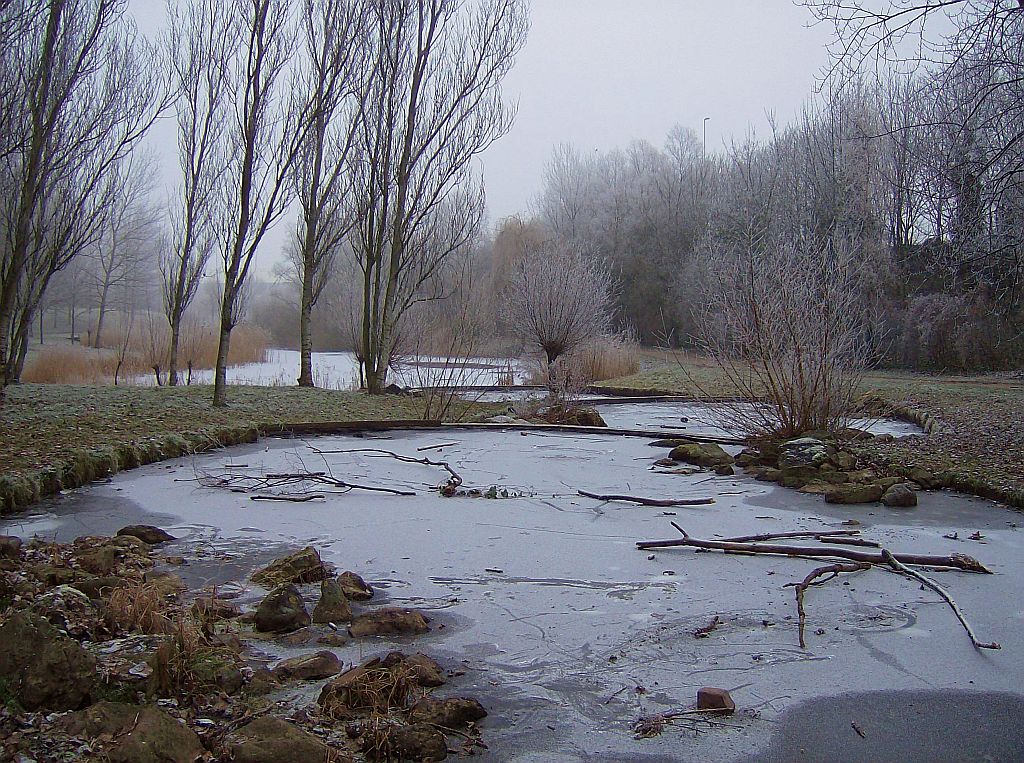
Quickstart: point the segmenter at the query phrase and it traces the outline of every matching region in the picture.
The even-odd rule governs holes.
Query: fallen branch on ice
[[[889,564],[881,551],[877,553],[840,548],[829,548],[740,542],[724,540],[720,541],[693,538],[674,522],[673,526],[682,534],[682,538],[670,540],[637,542],[637,549],[667,548],[683,546],[750,554],[767,554],[798,557],[821,558],[836,557],[853,561],[875,564]],[[973,572],[991,574],[990,570],[972,557],[961,554],[938,556],[911,554],[893,554],[894,559],[904,564],[931,567],[948,567]]]
[[[664,507],[706,505],[714,503],[714,498],[688,499],[654,499],[624,495],[608,494],[597,494],[582,490],[578,490],[578,495],[602,501],[616,501],[629,502],[647,506]]]
[[[442,468],[450,475],[448,480],[437,487],[442,496],[449,497],[455,495],[456,491],[463,483],[462,477],[445,461],[436,461],[426,458],[417,458],[403,455],[383,449],[365,448],[353,449],[321,450],[309,444],[311,449],[319,455],[364,453],[370,455],[390,457],[402,462],[433,466]]]
[[[806,615],[804,605],[804,593],[810,586],[823,584],[843,573],[851,573],[870,569],[872,565],[866,562],[853,562],[849,563],[838,563],[813,569],[801,582],[785,584],[795,588],[798,613],[798,624],[799,644],[801,648],[806,648],[804,635]],[[818,581],[818,579],[826,575],[829,575]]]

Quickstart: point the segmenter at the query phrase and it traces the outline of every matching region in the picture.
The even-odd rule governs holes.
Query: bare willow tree
[[[296,97],[287,98],[285,76],[295,37],[289,0],[232,0],[227,11],[231,24],[229,35],[234,45],[227,68],[234,99],[233,110],[223,129],[233,153],[219,188],[217,211],[219,218],[218,243],[221,251],[223,286],[219,317],[220,325],[213,405],[227,405],[227,365],[232,330],[239,320],[242,297],[261,241],[287,208],[290,200],[288,178],[303,141],[306,119]]]
[[[530,251],[513,266],[507,290],[504,315],[507,326],[524,343],[544,353],[549,389],[555,395],[558,384],[558,361],[611,331],[615,283],[609,267],[604,261],[570,242],[553,240]]]
[[[437,296],[430,289],[448,259],[469,244],[480,224],[484,208],[482,187],[474,178],[473,159],[509,130],[514,114],[501,98],[500,84],[526,39],[528,24],[524,0],[382,0],[373,4],[371,20],[373,46],[369,84],[358,127],[358,160],[352,164],[356,198],[356,224],[353,249],[362,276],[361,347],[366,386],[371,393],[383,393],[403,314],[417,301]]]
[[[45,271],[32,263],[33,255],[53,254],[52,245],[61,239],[45,224],[59,194],[93,194],[114,165],[130,153],[165,105],[166,89],[152,48],[137,36],[134,26],[125,16],[126,3],[118,0],[55,0],[47,1],[10,4],[21,8],[19,33],[9,39],[1,54],[6,74],[14,73],[13,82],[5,82],[5,129],[12,132],[5,140],[1,172],[5,191],[0,272],[0,358],[4,359],[0,391],[12,380],[17,364],[10,362],[15,315],[27,292],[26,279],[31,270]],[[82,208],[82,199],[62,198],[60,205]]]
[[[181,177],[177,201],[171,211],[173,234],[172,245],[165,250],[161,258],[163,308],[170,331],[168,352],[168,385],[178,385],[179,345],[185,313],[195,298],[209,260],[216,247],[216,230],[212,215],[217,185],[226,169],[230,146],[220,138],[228,105],[230,80],[228,71],[229,47],[237,42],[229,35],[231,27],[226,10],[220,0],[193,0],[184,11],[172,0],[168,4],[170,27],[167,52],[171,64],[176,92],[176,110],[178,134],[178,155]]]
[[[333,271],[335,261],[354,222],[351,207],[351,183],[346,171],[356,138],[357,117],[364,103],[367,52],[366,40],[369,30],[369,6],[366,0],[302,0],[301,19],[303,53],[298,86],[307,96],[308,127],[294,166],[292,177],[293,189],[301,206],[301,215],[297,223],[295,256],[301,289],[300,312],[300,386],[314,386],[312,363],[312,313]]]

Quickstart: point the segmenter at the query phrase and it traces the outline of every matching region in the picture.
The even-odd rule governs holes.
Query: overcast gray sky
[[[708,151],[722,146],[732,136],[741,137],[751,128],[763,135],[767,126],[766,113],[773,112],[781,123],[789,122],[809,96],[826,58],[824,47],[829,31],[826,27],[809,27],[810,13],[787,0],[532,0],[530,38],[505,83],[506,96],[519,102],[518,119],[510,132],[481,157],[492,223],[517,212],[528,212],[540,189],[544,165],[556,145],[567,142],[583,152],[609,149],[642,138],[660,146],[674,124],[689,126],[699,133],[706,115]],[[131,0],[142,30],[150,33],[163,24],[165,0]],[[277,257],[289,220],[271,234],[262,254],[261,270],[267,270]],[[160,124],[152,142],[168,153],[175,149],[173,126],[169,119]],[[173,155],[164,155],[165,177],[173,173]]]

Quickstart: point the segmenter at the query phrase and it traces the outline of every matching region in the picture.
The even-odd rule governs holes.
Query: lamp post
[[[706,156],[706,131],[707,123],[711,117],[703,117],[703,128],[702,151],[702,161]]]

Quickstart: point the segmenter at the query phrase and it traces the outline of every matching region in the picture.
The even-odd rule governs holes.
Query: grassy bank
[[[263,427],[286,424],[422,418],[423,401],[415,398],[288,387],[230,387],[230,406],[220,409],[211,407],[212,389],[207,386],[164,388],[23,384],[8,388],[6,401],[0,408],[0,513],[8,513],[62,489],[73,488],[124,469],[209,448],[255,441]]]
[[[952,376],[891,372],[870,373],[863,382],[863,394],[886,405],[892,412],[926,427],[932,434],[886,443],[870,443],[861,447],[866,456],[878,463],[890,465],[900,472],[919,467],[934,473],[942,486],[1024,508],[1024,382],[1001,376]],[[713,366],[685,358],[685,370],[674,364],[595,385],[620,392],[687,395],[696,399],[733,396],[736,392]]]

